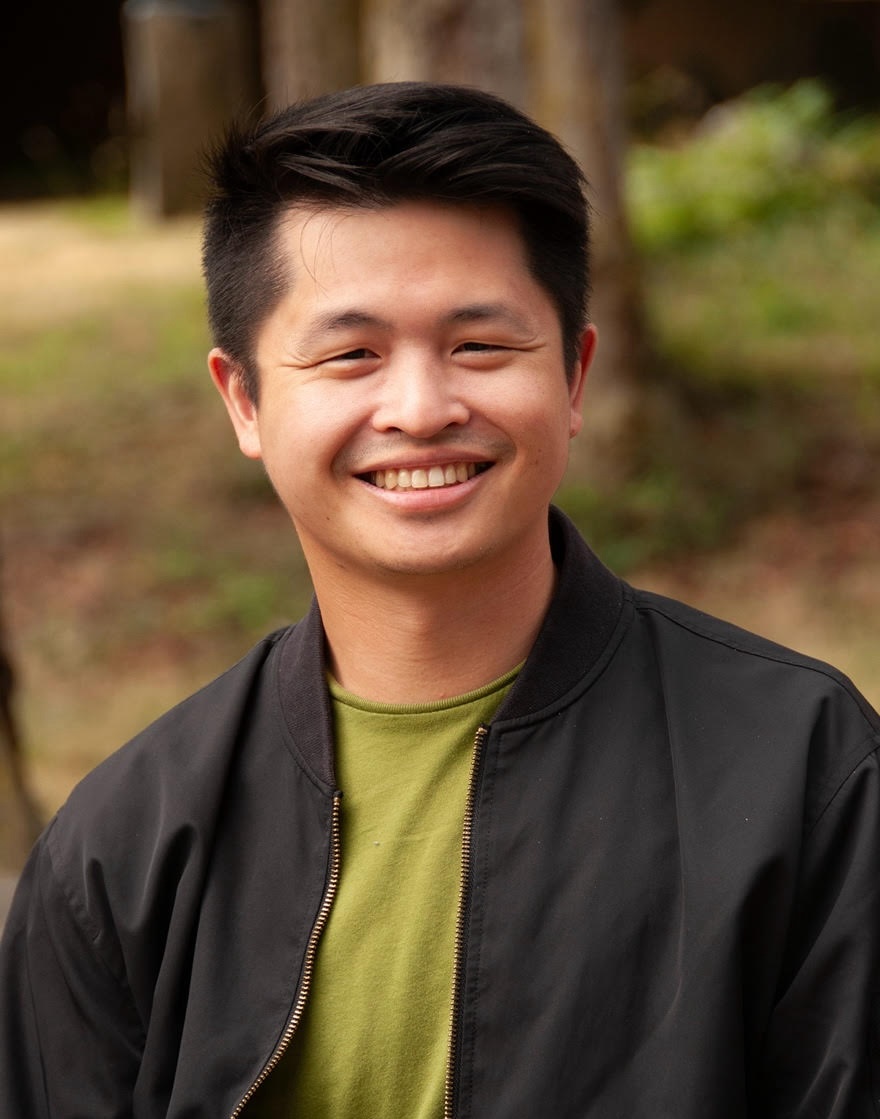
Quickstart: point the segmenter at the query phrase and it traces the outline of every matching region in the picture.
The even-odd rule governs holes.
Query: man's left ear
[[[581,338],[579,354],[569,387],[571,408],[570,437],[576,436],[581,430],[583,419],[582,413],[583,397],[588,371],[594,357],[597,340],[597,329],[591,322],[585,329]]]

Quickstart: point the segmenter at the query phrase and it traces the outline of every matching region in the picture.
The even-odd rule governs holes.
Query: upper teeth
[[[371,480],[376,487],[388,489],[414,489],[437,488],[463,482],[474,476],[477,471],[475,462],[451,464],[427,468],[378,470],[372,474]]]

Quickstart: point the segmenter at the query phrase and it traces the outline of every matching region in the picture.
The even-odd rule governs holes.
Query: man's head
[[[235,129],[210,160],[214,191],[207,207],[203,258],[214,341],[237,366],[248,394],[256,401],[258,393],[255,347],[257,332],[290,283],[286,259],[280,250],[278,232],[283,217],[296,207],[377,209],[408,201],[431,201],[466,206],[494,206],[512,211],[521,230],[531,274],[549,296],[560,318],[566,371],[573,375],[585,322],[588,285],[588,222],[582,175],[576,163],[551,135],[498,97],[472,89],[419,83],[395,83],[352,89],[293,106],[248,130]]]

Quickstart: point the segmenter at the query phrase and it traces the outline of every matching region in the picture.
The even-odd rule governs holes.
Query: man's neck
[[[429,576],[371,579],[314,576],[315,586],[329,648],[331,670],[343,688],[368,700],[390,703],[425,703],[466,693],[495,680],[527,658],[552,597],[556,573],[548,550],[512,572],[494,573],[483,567]]]

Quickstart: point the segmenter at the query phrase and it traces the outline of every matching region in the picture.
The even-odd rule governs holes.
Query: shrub
[[[870,116],[847,120],[835,115],[830,93],[816,81],[801,81],[786,89],[762,87],[710,111],[686,143],[670,148],[636,144],[631,152],[627,187],[636,237],[644,251],[655,252],[691,245],[795,216],[818,207],[847,208],[868,222],[876,220],[875,204],[880,198],[880,123]]]

